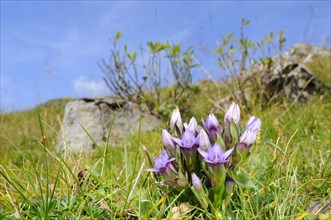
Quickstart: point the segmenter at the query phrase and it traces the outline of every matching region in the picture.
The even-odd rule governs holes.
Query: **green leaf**
[[[237,39],[232,40],[237,44],[241,45],[241,41]]]
[[[122,35],[122,32],[120,31],[119,30],[116,34],[115,39],[116,42]]]
[[[231,45],[229,51],[227,52],[231,53],[235,52],[236,49],[235,49],[233,45]]]
[[[257,189],[256,185],[254,183],[249,177],[247,174],[241,173],[236,173],[235,171],[231,170],[229,170],[228,173],[231,178],[235,180],[235,181],[240,187],[247,188],[252,188]]]
[[[217,142],[220,146],[224,147],[225,145],[223,138],[218,134],[217,135]]]
[[[154,44],[151,42],[147,42],[147,45],[152,52],[154,52],[155,48]]]
[[[239,130],[237,126],[232,119],[230,126],[230,132],[232,139],[232,145],[234,145],[238,142],[239,136]]]
[[[246,20],[245,18],[242,18],[242,25],[245,26],[249,24],[250,22],[250,20]]]
[[[264,40],[268,42],[269,40],[269,38],[266,34],[264,37]]]
[[[233,34],[229,34],[225,39],[224,43],[225,45],[228,44],[228,43],[231,39],[233,36]]]
[[[247,48],[249,49],[254,47],[256,44],[256,42],[250,41],[249,40]]]
[[[57,202],[56,200],[51,200],[48,204],[48,210],[46,210],[50,213],[55,209]]]
[[[222,55],[224,52],[224,47],[219,47],[217,53],[218,51],[218,54]]]
[[[220,59],[218,59],[217,62],[217,63],[222,69],[224,67]]]
[[[154,52],[160,52],[162,50],[163,46],[164,45],[160,42],[156,42],[154,46],[155,46],[154,49],[153,53]]]
[[[129,53],[127,53],[127,57],[132,61],[133,58],[131,54]]]
[[[199,67],[201,65],[199,64],[195,64],[190,66],[192,68]]]
[[[164,44],[164,49],[169,49],[170,48],[170,44],[169,43],[165,43],[167,44]]]
[[[266,41],[262,40],[261,43],[259,43],[257,44],[260,49],[263,50],[264,46],[264,42]]]
[[[173,56],[177,56],[179,54],[180,50],[180,45],[178,44],[172,47],[172,54]]]
[[[268,57],[267,58],[261,59],[260,59],[262,64],[269,68],[272,67],[273,63],[273,62],[272,58]]]
[[[220,207],[220,206],[222,203],[224,197],[225,189],[226,170],[222,164],[221,171],[220,169],[219,173],[211,173],[213,174],[216,181],[216,185],[211,189],[213,193],[212,193],[214,197],[214,201],[213,202],[215,207]]]
[[[279,36],[281,39],[285,31],[284,30],[280,30],[279,32]]]

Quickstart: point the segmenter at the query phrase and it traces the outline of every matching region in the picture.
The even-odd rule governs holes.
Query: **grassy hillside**
[[[161,129],[131,136],[117,146],[109,146],[87,154],[73,155],[64,159],[54,151],[57,133],[60,128],[65,106],[53,105],[43,105],[29,111],[1,114],[0,119],[0,162],[0,218],[12,219],[16,218],[29,219],[33,218],[88,219],[122,218],[130,219],[169,218],[174,215],[174,211],[180,204],[180,199],[170,192],[165,194],[157,187],[159,182],[143,169],[151,166],[146,155],[146,148],[150,155],[157,155],[162,147]],[[257,142],[252,149],[251,157],[240,169],[241,173],[246,173],[257,187],[253,188],[235,187],[235,191],[227,207],[236,219],[314,219],[317,215],[321,219],[330,219],[330,211],[326,214],[317,214],[323,206],[330,202],[331,194],[331,112],[330,91],[313,97],[308,103],[295,103],[284,101],[266,109],[254,108],[250,111],[262,120],[262,128]],[[226,85],[202,82],[198,85],[199,89],[183,108],[188,109],[183,117],[187,121],[192,115],[199,119],[209,113],[215,101],[228,92]],[[330,57],[326,60],[315,59],[310,65],[322,80],[330,84]],[[180,217],[186,219],[219,218],[211,212],[192,206],[189,212]],[[315,211],[306,212],[307,207],[315,201],[320,204]],[[241,118],[243,125],[247,120],[250,113],[243,113]],[[223,120],[224,112],[216,115],[219,121]],[[168,128],[168,122],[165,121],[162,127]]]
[[[64,108],[66,103],[72,99],[64,98],[66,99],[52,100],[33,109],[24,111],[0,114],[0,131],[1,129],[0,138],[0,158],[5,164],[10,163],[18,163],[22,159],[17,152],[18,150],[24,153],[33,155],[37,158],[40,151],[38,147],[40,142],[43,140],[40,127],[39,119],[39,115],[45,127],[45,137],[50,146],[54,147],[57,133],[60,129],[64,112]]]

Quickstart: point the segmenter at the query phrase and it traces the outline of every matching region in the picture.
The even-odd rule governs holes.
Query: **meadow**
[[[308,101],[301,103],[285,99],[266,107],[256,104],[249,111],[242,111],[241,121],[246,121],[252,113],[262,120],[262,127],[249,159],[240,167],[239,172],[247,174],[254,187],[244,187],[235,185],[234,191],[225,208],[230,215],[217,215],[218,212],[208,209],[204,209],[192,203],[183,203],[179,194],[175,194],[164,186],[160,187],[160,178],[156,178],[144,169],[154,166],[148,158],[157,155],[162,147],[161,132],[162,128],[168,128],[170,118],[165,118],[160,128],[153,131],[131,135],[116,145],[99,146],[94,152],[79,153],[64,157],[55,151],[55,145],[64,112],[64,103],[55,101],[45,105],[40,105],[33,109],[19,112],[4,113],[0,115],[0,162],[0,219],[164,219],[282,219],[331,219],[330,209],[324,213],[320,211],[331,202],[331,113],[330,88],[325,91],[317,93]],[[187,123],[190,117],[195,116],[200,124],[200,118],[208,114],[214,103],[227,89],[223,82],[216,83],[207,81],[197,83],[195,92],[181,107],[188,109],[182,116]],[[316,73],[318,78],[330,85],[330,57],[315,60],[309,65]],[[217,119],[222,121],[225,112],[216,114]],[[108,132],[113,132],[111,126]]]

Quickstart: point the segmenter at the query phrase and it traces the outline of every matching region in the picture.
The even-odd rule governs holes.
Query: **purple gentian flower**
[[[245,127],[244,131],[240,137],[238,146],[238,149],[250,149],[250,148],[255,141],[256,139],[256,137],[260,129],[261,125],[261,120],[258,118],[254,116],[253,116],[251,117],[250,117],[248,122],[246,126]]]
[[[203,121],[202,119],[202,123],[207,130],[211,139],[215,139],[217,133],[221,134],[220,133],[220,125],[218,121],[214,115],[215,114],[211,114],[207,116],[206,121]]]
[[[156,172],[161,173],[167,177],[171,177],[171,171],[176,172],[175,168],[174,167],[171,162],[175,160],[175,158],[170,158],[165,150],[162,150],[159,156],[160,157],[154,157],[155,167],[156,168],[149,168],[145,170],[152,172]]]
[[[182,119],[178,108],[177,106],[173,111],[170,122],[170,126],[171,132],[175,127],[175,126],[179,129],[180,133],[182,133],[183,127]]]
[[[175,157],[176,151],[176,144],[173,139],[173,138],[169,133],[167,130],[163,129],[162,132],[162,138],[164,146],[164,148],[167,152],[170,157]]]
[[[184,160],[186,164],[186,168],[188,172],[190,172],[194,170],[196,166],[196,159],[197,155],[196,151],[198,143],[198,137],[195,137],[195,134],[189,130],[186,130],[183,134],[181,139],[177,138],[173,138],[173,139],[181,148],[181,149],[184,153]]]
[[[223,152],[222,148],[219,146],[217,142],[216,142],[213,147],[209,148],[208,151],[208,152],[201,150],[203,149],[198,148],[198,150],[201,155],[201,156],[205,159],[203,160],[209,164],[217,165],[219,164],[223,164],[228,162],[229,155],[232,153],[233,149],[233,148],[230,149],[225,152]]]
[[[227,111],[224,117],[224,127],[229,127],[232,121],[232,119],[237,126],[238,126],[240,121],[240,109],[238,104],[234,103],[233,102]]]
[[[173,139],[180,147],[188,149],[191,149],[198,144],[198,137],[195,137],[195,134],[189,130],[186,130],[183,134],[181,139],[173,137]]]
[[[226,173],[225,167],[224,164],[228,162],[229,162],[229,157],[232,152],[234,148],[232,148],[224,152],[217,142],[212,147],[208,149],[208,152],[202,150],[202,149],[198,148],[198,150],[200,154],[204,159],[204,161],[210,166],[207,166],[207,170],[206,171],[211,183],[212,187],[214,187],[220,184],[224,184]]]

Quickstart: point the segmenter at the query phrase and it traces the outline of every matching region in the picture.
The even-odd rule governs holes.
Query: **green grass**
[[[327,56],[323,57],[314,57],[312,62],[309,63],[308,66],[318,79],[324,83],[330,88],[331,88],[331,56]]]
[[[152,165],[146,155],[146,148],[150,155],[157,155],[162,146],[161,129],[140,134],[138,133],[127,138],[117,146],[100,147],[99,150],[85,154],[72,155],[65,158],[55,152],[55,143],[63,115],[63,106],[47,105],[29,111],[1,114],[0,119],[1,123],[0,146],[0,218],[9,219],[108,219],[151,219],[171,218],[174,209],[182,203],[179,195],[168,191],[165,186],[160,189],[159,185],[160,181],[144,170]],[[309,204],[318,201],[324,204],[330,202],[331,194],[331,112],[330,94],[315,96],[308,103],[293,103],[286,101],[262,110],[259,106],[250,110],[262,120],[262,129],[257,142],[252,149],[251,157],[240,169],[241,173],[246,173],[257,187],[249,188],[236,187],[233,195],[227,204],[228,218],[239,219],[314,219],[318,216],[305,211]],[[225,92],[224,85],[205,82],[199,84],[199,90],[187,104],[187,111],[184,116],[185,120],[194,115],[199,119],[209,113],[210,109],[217,98]],[[191,211],[182,216],[183,219],[218,219],[217,211],[203,210],[191,204]],[[319,70],[322,77],[327,77],[329,69]],[[242,125],[247,121],[248,113],[242,113]],[[82,170],[86,175],[83,181],[77,176]],[[317,215],[322,219],[330,218],[330,212],[326,215]],[[216,115],[222,123],[222,113]],[[161,126],[167,128],[167,121]]]
[[[38,106],[37,108],[25,111],[1,114],[0,119],[0,147],[0,160],[5,164],[11,163],[15,164],[20,163],[22,158],[20,154],[16,154],[18,150],[25,154],[38,154],[34,156],[37,158],[40,151],[40,147],[38,143],[44,139],[48,142],[51,147],[55,146],[57,132],[59,131],[64,113],[64,106],[50,105],[52,106]],[[40,127],[38,119],[38,114],[40,114],[42,120],[47,128],[45,133],[45,137],[41,136]]]

